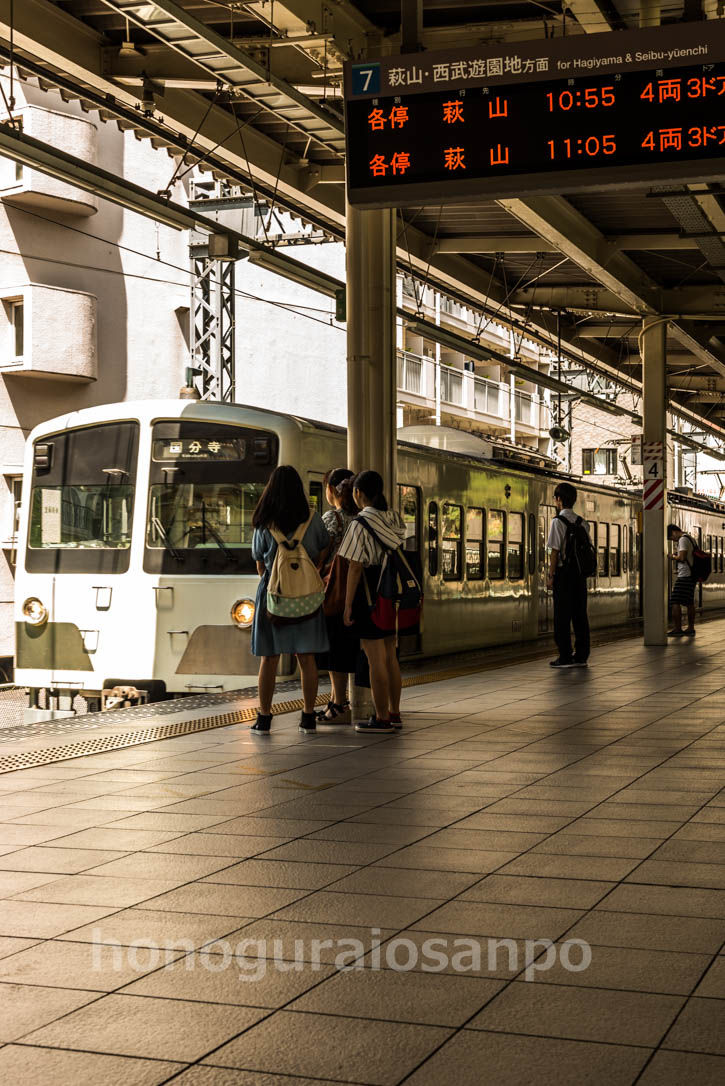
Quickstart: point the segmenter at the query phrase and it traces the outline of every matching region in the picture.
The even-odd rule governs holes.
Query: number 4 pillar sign
[[[645,511],[663,510],[665,501],[664,454],[664,446],[662,442],[643,443],[643,506]]]

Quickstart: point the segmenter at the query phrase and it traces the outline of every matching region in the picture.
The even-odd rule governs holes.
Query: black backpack
[[[420,625],[423,596],[421,581],[401,546],[392,549],[382,541],[366,518],[358,515],[357,520],[376,540],[384,553],[377,584],[372,588],[366,576],[362,577],[369,617],[372,624],[381,630],[392,632],[404,631],[409,632]]]
[[[706,581],[709,577],[712,571],[712,556],[707,552],[703,551],[692,537],[685,533],[682,534],[691,542],[693,549],[693,557],[690,566],[692,576],[695,581],[701,583]]]
[[[576,573],[585,578],[593,577],[597,574],[598,566],[596,551],[587,531],[583,526],[583,518],[579,515],[574,522],[558,514],[556,518],[562,520],[566,528],[566,534],[563,548],[562,561],[564,569]]]

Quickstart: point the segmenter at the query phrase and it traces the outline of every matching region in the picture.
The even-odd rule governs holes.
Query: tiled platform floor
[[[277,719],[270,738],[253,737],[240,725],[0,776],[0,1081],[28,1086],[150,1086],[171,1081],[188,1086],[295,1086],[311,1082],[428,1086],[631,1084],[706,1086],[725,1079],[725,620],[702,626],[696,642],[647,651],[636,639],[598,649],[588,672],[552,672],[544,661],[509,666],[406,691],[404,733],[394,737],[362,737],[343,727],[300,737],[293,717]],[[591,965],[567,970],[561,945],[571,938],[591,945]],[[555,960],[527,982],[524,971],[526,940],[538,940],[539,965]],[[473,938],[484,949],[480,965],[470,950],[456,960],[454,941]],[[339,972],[334,956],[356,952],[364,968]],[[489,939],[510,939],[488,963]],[[442,957],[428,956],[431,938]]]

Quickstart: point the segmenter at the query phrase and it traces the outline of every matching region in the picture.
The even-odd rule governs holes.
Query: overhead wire
[[[9,200],[4,200],[5,204],[14,210],[49,223],[63,229],[77,233],[90,239],[164,266],[193,278],[193,270],[171,262],[81,229],[18,205],[14,204]],[[105,267],[101,265],[94,266],[79,262],[26,253],[23,254],[26,259],[35,260],[66,266],[74,267],[174,286],[181,286],[176,280],[165,279],[130,271]],[[308,314],[317,313],[329,315],[330,321],[322,320],[318,317],[308,317],[327,327],[333,327],[341,330],[340,326],[332,321],[334,310],[267,298],[235,288],[235,295],[290,311],[307,318]],[[6,255],[21,256],[16,251],[0,248],[0,252]]]

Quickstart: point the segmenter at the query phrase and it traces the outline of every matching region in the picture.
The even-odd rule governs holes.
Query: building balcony
[[[87,293],[32,283],[0,288],[0,373],[59,380],[91,381],[97,378],[96,297]]]
[[[471,372],[460,370],[408,352],[398,352],[398,396],[401,403],[434,411],[439,398],[442,414],[470,420],[488,428],[509,431],[511,423],[511,391],[508,385],[478,376]],[[538,436],[548,425],[544,404],[537,395],[517,390],[514,396],[514,415],[516,428],[528,436]]]
[[[98,200],[94,195],[7,158],[0,158],[0,199],[16,206],[43,209],[66,215],[88,217],[98,211]],[[65,151],[90,164],[97,162],[97,127],[88,120],[33,105],[20,108],[12,114],[23,132],[51,146]]]

